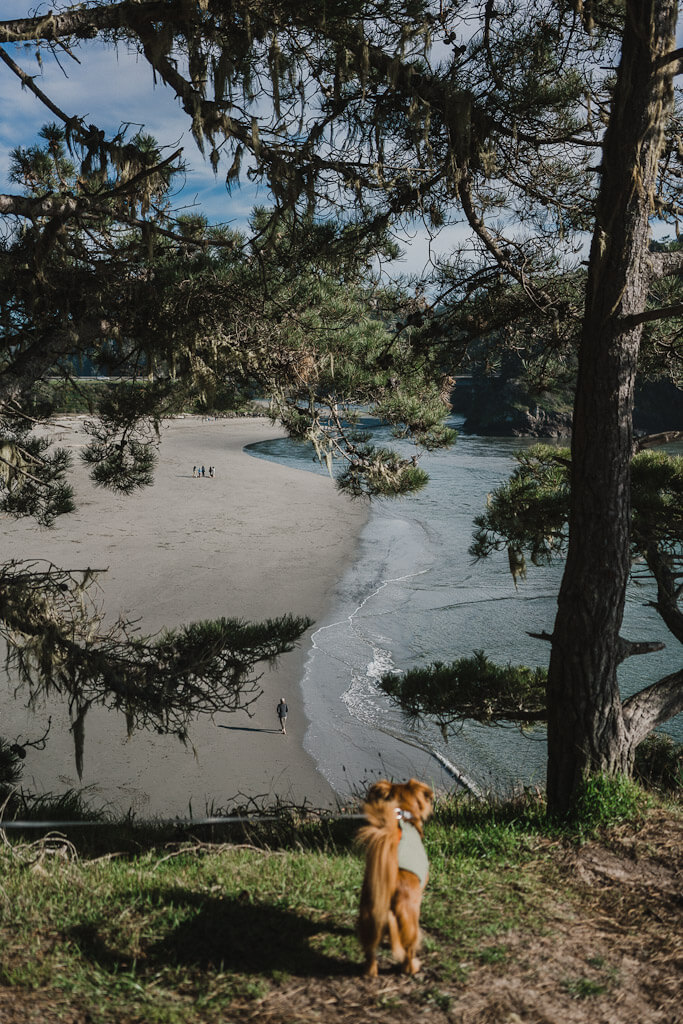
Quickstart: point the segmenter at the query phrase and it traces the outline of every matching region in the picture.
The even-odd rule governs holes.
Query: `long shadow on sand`
[[[218,728],[234,731],[241,731],[252,732],[267,733],[280,734],[281,730],[278,728],[265,728],[242,726],[229,726],[218,723]]]
[[[145,944],[145,949],[134,954],[116,941],[103,936],[97,922],[91,921],[77,925],[70,930],[71,937],[77,942],[83,956],[97,964],[100,969],[117,973],[127,968],[136,954],[138,973],[153,973],[170,966],[184,966],[206,970],[218,970],[268,976],[277,970],[304,977],[357,974],[357,965],[322,953],[311,947],[310,938],[326,934],[349,935],[352,929],[312,921],[289,910],[258,902],[252,903],[247,893],[235,899],[223,899],[180,888],[170,888],[147,894],[155,905],[171,908],[178,923],[162,938]]]

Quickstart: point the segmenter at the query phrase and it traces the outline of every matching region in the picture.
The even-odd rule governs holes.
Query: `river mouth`
[[[537,439],[480,437],[460,434],[452,449],[426,454],[421,461],[431,478],[423,492],[403,498],[374,500],[354,560],[337,584],[329,615],[316,624],[302,682],[309,727],[305,745],[334,789],[343,797],[360,792],[373,777],[417,775],[447,789],[462,785],[477,793],[508,794],[523,787],[545,786],[546,744],[544,727],[488,726],[467,722],[445,742],[439,730],[425,723],[413,730],[376,685],[383,672],[400,671],[439,660],[448,662],[482,649],[494,662],[548,666],[549,644],[527,635],[552,631],[563,565],[529,568],[527,579],[515,588],[504,551],[476,563],[469,554],[474,517],[485,508],[487,494],[507,479],[514,468],[513,452],[537,443]],[[619,672],[625,696],[680,667],[680,647],[648,604],[654,592],[648,584],[629,587],[624,625],[626,637],[663,639],[668,646],[660,653],[626,661]],[[251,453],[323,473],[309,446],[283,440],[250,446]],[[678,715],[666,728],[678,741],[683,740],[683,716]],[[376,439],[391,445],[395,440],[378,430]],[[448,423],[458,430],[463,418],[454,416]]]

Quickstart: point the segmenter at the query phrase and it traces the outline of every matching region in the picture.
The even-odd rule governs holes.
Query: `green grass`
[[[127,839],[125,854],[92,855],[92,847],[84,845],[80,853],[68,841],[0,843],[0,984],[26,995],[37,992],[58,1009],[77,1007],[94,1024],[124,1021],[151,1024],[199,1024],[229,1020],[235,1007],[254,1006],[271,993],[358,975],[362,959],[354,929],[364,864],[351,839],[357,823],[302,823],[283,813],[282,828],[258,837],[255,827],[230,846],[201,843],[145,848],[142,836],[136,846]],[[548,893],[559,893],[571,906],[572,890],[554,851],[582,836],[548,829],[540,802],[530,798],[502,805],[482,805],[460,800],[440,807],[427,832],[432,875],[423,906],[424,960],[434,966],[411,990],[417,1005],[447,1013],[457,989],[482,968],[504,973],[513,968],[518,954],[510,937],[517,932],[545,936],[556,928],[556,905]],[[615,982],[597,953],[583,971],[558,979],[568,999],[579,1000],[597,997]],[[377,996],[387,1004],[404,997],[390,992]]]
[[[621,775],[613,776],[602,774],[594,774],[585,779],[575,800],[572,816],[573,825],[580,836],[592,836],[602,826],[628,822],[635,823],[642,818],[652,798],[633,780]]]
[[[0,984],[31,990],[50,989],[67,1001],[86,1008],[95,1024],[112,1020],[112,1006],[131,1018],[167,1024],[219,1015],[236,999],[259,999],[268,988],[292,977],[357,973],[361,957],[354,929],[364,864],[351,842],[351,832],[311,825],[296,832],[296,849],[206,847],[168,852],[154,849],[132,856],[89,860],[63,856],[35,845],[6,846],[0,856],[0,941],[4,946]],[[428,833],[433,880],[424,906],[423,923],[429,935],[426,945],[449,962],[449,950],[455,942],[460,953],[445,975],[462,976],[461,958],[491,962],[505,959],[505,949],[498,937],[518,921],[536,884],[524,868],[535,842],[526,822],[520,832],[510,823],[500,826],[491,820],[491,811],[461,810],[472,825],[454,830],[450,821],[455,812],[451,806],[437,816]],[[453,890],[469,905],[453,919]],[[493,897],[483,903],[474,897],[485,886]],[[294,841],[288,824],[284,826],[284,846]],[[448,997],[435,993],[433,999],[442,1004]],[[513,875],[518,879],[515,888],[507,884]]]
[[[608,975],[603,979],[597,979],[590,977],[582,976],[571,978],[566,978],[562,980],[562,986],[573,999],[588,999],[608,993],[613,986],[613,975]]]
[[[0,983],[31,990],[49,988],[88,1010],[94,1022],[110,1020],[111,1005],[142,1019],[172,1022],[181,1008],[188,1021],[208,1008],[217,1013],[237,998],[257,998],[268,986],[286,976],[334,971],[358,955],[353,933],[361,866],[356,856],[332,854],[227,850],[203,855],[190,852],[166,859],[155,851],[130,860],[78,861],[41,860],[40,870],[27,871],[17,853],[5,852],[1,860],[3,907],[0,919],[4,949]]]

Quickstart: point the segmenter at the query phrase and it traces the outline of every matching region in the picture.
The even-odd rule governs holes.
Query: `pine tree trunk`
[[[610,119],[603,146],[602,178],[591,250],[572,439],[572,501],[569,548],[555,622],[548,686],[548,810],[565,814],[584,775],[590,771],[629,772],[634,751],[619,697],[617,670],[621,655],[619,640],[630,561],[629,539],[633,393],[642,326],[630,326],[628,319],[644,310],[648,287],[648,220],[666,118],[672,99],[672,64],[657,65],[657,58],[674,48],[677,0],[628,0],[621,58]]]

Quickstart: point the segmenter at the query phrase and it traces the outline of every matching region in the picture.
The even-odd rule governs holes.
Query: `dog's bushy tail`
[[[361,911],[372,916],[378,927],[383,928],[387,921],[392,897],[397,885],[398,877],[398,846],[400,838],[396,812],[397,803],[389,801],[383,801],[379,803],[367,802],[362,809],[369,824],[360,828],[357,837],[357,842],[366,849],[366,863]]]

